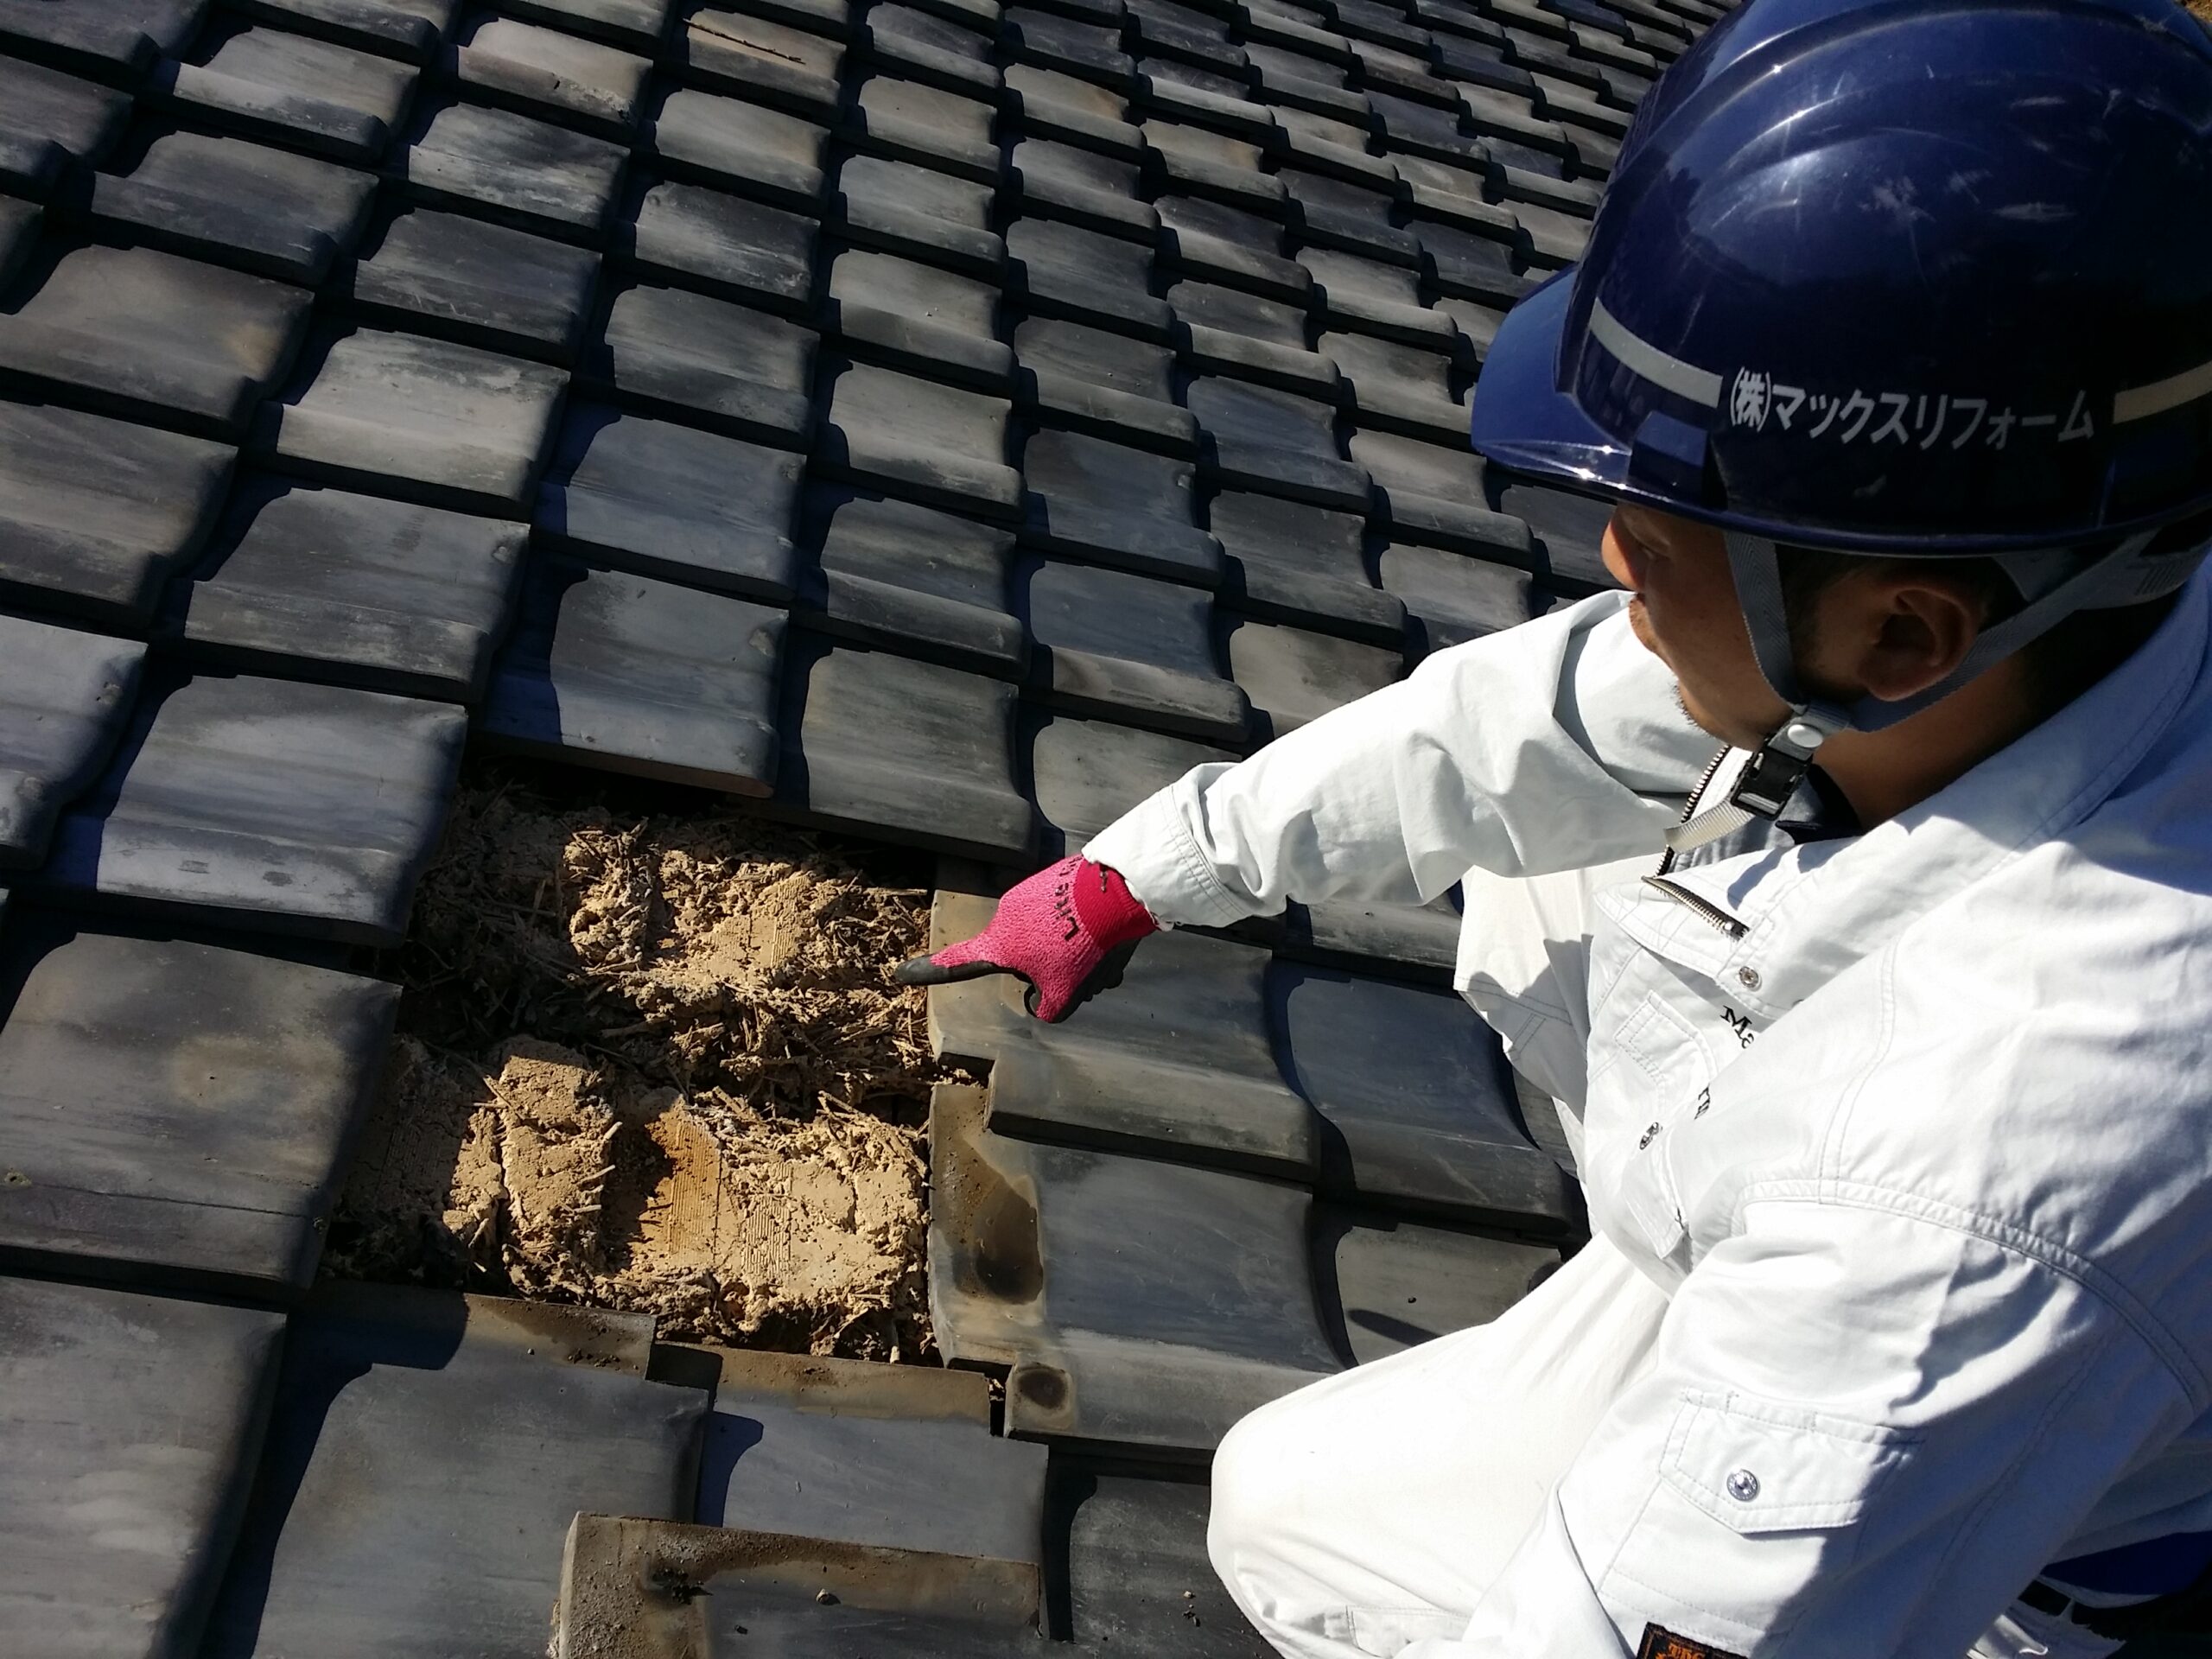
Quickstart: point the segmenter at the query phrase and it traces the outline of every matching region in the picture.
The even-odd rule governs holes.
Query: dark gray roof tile
[[[1022,133],[1063,140],[1125,159],[1141,160],[1146,153],[1142,130],[1128,122],[1127,101],[1122,94],[1033,64],[1017,61],[1005,67],[1002,105],[1011,123]]]
[[[1486,225],[1477,229],[1465,222],[1417,216],[1412,226],[1428,257],[1440,296],[1492,304],[1503,309],[1510,307],[1535,282],[1528,273],[1525,245],[1516,226],[1503,230]]]
[[[158,137],[124,168],[96,176],[89,201],[92,217],[119,226],[134,240],[311,287],[319,284],[358,239],[367,222],[376,182],[372,175],[243,140],[175,131]]]
[[[673,283],[715,296],[796,315],[804,310],[811,289],[818,226],[810,219],[704,187],[662,181],[642,191],[619,235],[620,247],[637,266]]]
[[[1292,58],[1319,61],[1338,68],[1349,67],[1355,60],[1342,34],[1320,21],[1320,14],[1299,7],[1274,3],[1269,0],[1243,0],[1236,8],[1240,31],[1244,35],[1251,60],[1264,67]]]
[[[678,86],[663,95],[646,128],[660,168],[675,178],[733,189],[795,212],[821,212],[828,130],[800,117],[744,99]]]
[[[11,1642],[22,1651],[58,1659],[167,1659],[194,1649],[236,1529],[286,1321],[279,1313],[18,1279],[0,1279],[0,1349],[8,1355],[5,1417],[0,1420],[0,1455],[10,1467],[11,1496],[0,1531],[9,1566],[9,1587],[0,1597]]]
[[[1433,32],[1432,38],[1441,48],[1455,41],[1466,40],[1497,44],[1503,42],[1503,30],[1496,22],[1482,15],[1478,7],[1466,0],[1409,0],[1408,14]]]
[[[999,71],[991,62],[991,41],[982,35],[895,0],[877,0],[869,6],[859,43],[868,60],[963,96],[995,102],[1001,86]]]
[[[779,745],[774,723],[786,617],[782,610],[549,553],[535,554],[514,634],[500,654],[480,724],[486,738],[501,747],[599,769],[751,796],[766,795],[776,776]]]
[[[200,550],[219,512],[237,454],[232,446],[49,406],[0,402],[0,598],[139,629],[149,624],[164,583]]]
[[[1429,308],[1423,301],[1415,273],[1400,267],[1332,249],[1312,248],[1300,254],[1300,261],[1312,274],[1315,285],[1314,302],[1329,328],[1371,334],[1434,351],[1452,352],[1457,334],[1448,318]]]
[[[1452,317],[1478,361],[1485,357],[1506,313],[1499,307],[1446,295],[1435,301],[1436,308]]]
[[[252,671],[473,702],[481,698],[494,648],[513,609],[528,534],[521,525],[259,476],[238,486],[213,547],[188,582],[172,590],[172,623],[196,656]]]
[[[996,1561],[1038,1564],[1042,1554],[1046,1448],[1002,1439],[991,1432],[988,1382],[978,1374],[783,1354],[717,1351],[718,1382],[703,1443],[697,1517],[703,1523],[866,1546],[915,1548]]]
[[[412,193],[433,201],[533,232],[578,242],[594,243],[607,229],[628,156],[614,143],[516,113],[454,102],[418,118],[412,138],[393,162],[393,171]]]
[[[38,204],[0,196],[0,291],[3,291],[29,262],[41,238],[44,213]]]
[[[1376,0],[1329,0],[1326,9],[1336,27],[1350,37],[1389,47],[1418,58],[1425,54],[1429,38],[1426,30],[1409,22],[1402,7],[1376,3]]]
[[[1222,674],[1211,632],[1212,604],[1205,592],[1135,575],[1051,560],[1030,560],[1016,572],[1017,604],[1036,645],[1031,674],[1053,707],[1230,745],[1243,745],[1250,727],[1250,709],[1243,691]]]
[[[931,1293],[939,1345],[957,1361],[1020,1363],[1007,1398],[1010,1432],[1084,1439],[1165,1453],[1202,1453],[1246,1411],[1338,1367],[1320,1322],[1306,1257],[1307,1194],[1288,1185],[1220,1172],[1017,1141],[984,1130],[980,1091],[944,1085],[934,1096],[931,1137]]]
[[[1155,202],[1161,220],[1160,256],[1166,265],[1201,278],[1249,289],[1256,293],[1303,306],[1311,286],[1311,277],[1302,266],[1284,256],[1281,226],[1268,219],[1217,202],[1171,194]]]
[[[1075,1651],[1088,1656],[1127,1656],[1128,1659],[1272,1659],[1274,1651],[1236,1609],[1217,1573],[1211,1571],[1205,1546],[1210,1497],[1205,1484],[1095,1473],[1065,1455],[1055,1455],[1051,1514],[1066,1529],[1064,1548],[1069,1582],[1069,1614]]]
[[[197,43],[189,60],[163,63],[154,78],[156,89],[197,119],[356,163],[373,164],[384,156],[414,98],[421,72],[413,67],[349,47],[270,27],[219,25]]]
[[[1169,289],[1167,297],[1178,314],[1178,345],[1190,368],[1202,374],[1224,376],[1304,397],[1335,401],[1339,391],[1339,374],[1333,362],[1314,352],[1307,342],[1305,310],[1216,285],[1183,281]]]
[[[1652,53],[1628,43],[1624,23],[1618,29],[1577,22],[1570,24],[1574,54],[1590,59],[1607,70],[1619,69],[1641,77],[1656,77],[1664,67]]]
[[[304,1290],[315,1274],[327,1221],[375,1087],[397,1001],[398,987],[320,965],[214,944],[111,932],[57,915],[17,918],[0,944],[0,1124],[20,1189],[0,1211],[0,1260],[67,1262],[78,1271],[207,1291],[286,1297]]]
[[[1054,859],[1079,850],[1087,840],[1150,795],[1201,764],[1235,760],[1235,752],[1186,739],[1111,722],[1034,709],[1026,711],[1021,727],[1029,776],[1043,830],[1039,856]]]
[[[1514,479],[1500,473],[1488,480],[1498,512],[1525,520],[1536,540],[1543,569],[1582,590],[1618,586],[1602,563],[1601,540],[1611,511],[1610,503]]]
[[[1558,1249],[1469,1235],[1325,1207],[1317,1222],[1317,1244],[1329,1289],[1325,1313],[1347,1356],[1361,1364],[1378,1361],[1420,1343],[1494,1320],[1526,1294],[1534,1273],[1559,1261]]]
[[[1240,610],[1395,645],[1402,642],[1405,610],[1397,597],[1377,588],[1369,572],[1363,544],[1365,524],[1361,517],[1265,495],[1231,491],[1215,496],[1209,509],[1210,525],[1221,543],[1231,572],[1227,589]]]
[[[1452,988],[1462,919],[1451,892],[1427,906],[1372,904],[1356,899],[1332,899],[1309,906],[1288,902],[1277,926],[1246,927],[1257,942],[1268,943],[1286,958],[1386,974],[1397,980],[1414,981]]]
[[[745,11],[841,41],[851,40],[859,14],[865,10],[866,0],[745,0]]]
[[[1351,453],[1369,469],[1376,483],[1380,516],[1400,537],[1485,556],[1525,562],[1532,556],[1524,527],[1510,516],[1490,511],[1485,505],[1484,463],[1458,435],[1441,442],[1363,427],[1351,439]]]
[[[768,102],[825,124],[836,118],[839,102],[839,80],[845,48],[823,35],[721,6],[709,5],[689,13],[674,38],[674,57],[679,73],[696,86]]]
[[[1425,48],[1419,54],[1354,39],[1351,46],[1359,62],[1357,81],[1373,100],[1392,99],[1402,105],[1422,105],[1449,111],[1452,101],[1447,87],[1436,78],[1432,65],[1433,52]]]
[[[858,147],[895,159],[913,162],[994,187],[999,182],[1000,160],[994,136],[995,105],[906,77],[877,73],[862,80],[849,112],[845,130]]]
[[[70,163],[95,164],[124,133],[131,102],[125,95],[49,68],[0,57],[0,188],[35,197],[45,197]]]
[[[1014,343],[1028,397],[1058,425],[1181,455],[1196,452],[1196,424],[1189,412],[1173,403],[1174,357],[1169,349],[1052,317],[1030,317],[1017,327]]]
[[[1014,531],[906,503],[823,486],[813,493],[807,509],[806,544],[817,551],[818,569],[810,585],[810,624],[837,636],[1001,677],[1018,677],[1027,665],[1030,642],[1010,601],[1011,571],[1015,549]]]
[[[803,456],[588,403],[571,407],[537,498],[535,527],[549,541],[613,566],[684,585],[785,603],[796,591],[798,569],[792,535]]]
[[[31,261],[10,310],[0,317],[0,377],[47,395],[219,437],[242,433],[257,402],[290,365],[306,334],[310,296],[300,289],[156,251],[57,245]]]
[[[1365,512],[1370,499],[1365,469],[1344,458],[1335,431],[1335,411],[1326,405],[1269,388],[1214,376],[1201,376],[1189,383],[1185,399],[1201,425],[1201,461],[1221,487],[1252,489],[1351,512]]]
[[[842,226],[850,240],[946,266],[986,280],[997,281],[1005,257],[1004,242],[989,228],[995,192],[991,188],[925,168],[873,156],[855,156],[846,160],[838,172],[836,201]]]
[[[616,400],[654,414],[759,442],[805,448],[810,439],[812,416],[810,400],[818,338],[812,331],[763,312],[680,289],[639,283],[619,288],[607,308],[602,327],[578,367],[579,382],[613,394]]]
[[[42,860],[59,811],[97,779],[128,723],[146,651],[143,645],[0,613],[0,868],[35,867]]]
[[[1160,215],[1151,204],[1139,198],[1140,170],[1135,163],[1055,141],[1029,137],[1012,145],[1007,158],[1007,181],[1019,194],[1021,212],[1033,216],[1054,219],[1151,245],[1159,233]]]
[[[1520,1128],[1509,1071],[1495,1033],[1479,1020],[1467,1019],[1465,1002],[1452,992],[1417,988],[1327,969],[1277,963],[1270,988],[1289,1074],[1335,1133],[1323,1171],[1324,1189],[1344,1195],[1418,1206],[1429,1212],[1533,1231],[1565,1230],[1575,1217],[1577,1200],[1566,1173]]]
[[[1149,249],[1055,220],[1026,217],[1014,219],[1007,227],[1006,245],[1010,259],[1008,286],[1034,314],[1099,326],[1143,339],[1163,341],[1169,339],[1174,319],[1167,303],[1152,292],[1153,262]]]
[[[794,635],[787,674],[778,800],[812,821],[867,833],[894,832],[903,842],[1001,861],[1027,861],[1033,838],[1033,809],[1014,778],[1014,686],[949,667]]]
[[[352,47],[418,63],[427,63],[459,10],[462,0],[227,0],[233,10],[249,16]]]
[[[1127,14],[1144,51],[1179,59],[1201,67],[1211,67],[1232,73],[1240,73],[1245,65],[1242,49],[1230,39],[1227,22],[1208,11],[1166,0],[1127,0]]]
[[[605,1651],[616,1643],[656,1659],[675,1659],[681,1648],[718,1653],[756,1649],[785,1659],[842,1659],[849,1655],[962,1656],[962,1659],[1025,1659],[1039,1647],[1039,1587],[1033,1564],[793,1537],[768,1550],[752,1546],[755,1534],[579,1513],[561,1555],[561,1594],[554,1611],[551,1643],[559,1653]]]
[[[1548,151],[1563,158],[1572,154],[1568,140],[1558,124],[1538,115],[1533,100],[1527,96],[1470,83],[1458,88],[1469,125],[1479,135],[1508,141],[1526,148]]]
[[[817,404],[824,412],[817,440],[817,458],[831,474],[922,501],[985,518],[1017,518],[1021,502],[1020,476],[1007,461],[1008,401],[839,359],[826,365],[824,389]]]
[[[134,82],[158,54],[178,52],[198,29],[208,0],[0,0],[0,41],[15,48],[11,54],[46,60],[76,73],[92,74],[122,86]]]
[[[416,884],[432,855],[458,766],[467,718],[459,708],[370,692],[259,678],[204,676],[182,681],[166,676],[145,687],[126,739],[98,785],[65,814],[40,883],[59,893],[177,918],[389,947],[400,942]]]
[[[707,1397],[702,1391],[648,1381],[626,1362],[609,1363],[605,1332],[627,1327],[636,1348],[651,1342],[649,1317],[495,1301],[400,1287],[328,1286],[290,1325],[257,1487],[210,1630],[206,1659],[327,1651],[382,1659],[441,1651],[535,1659],[558,1587],[563,1535],[579,1510],[670,1516],[686,1512]]]
[[[988,1045],[990,1124],[995,1134],[1131,1152],[1311,1182],[1321,1164],[1313,1111],[1280,1071],[1271,1038],[1267,983],[1270,953],[1247,944],[1176,929],[1146,941],[1131,957],[1112,996],[1092,1001],[1072,1023],[1045,1027],[1022,1011],[1022,987],[1010,982],[1001,987],[1001,1031]]]
[[[664,41],[682,9],[677,0],[501,0],[505,10],[517,16],[588,37],[607,40],[628,50],[650,53]]]
[[[1224,618],[1225,650],[1230,671],[1261,718],[1264,736],[1276,737],[1401,677],[1404,669],[1403,652],[1244,617]]]
[[[555,369],[472,347],[407,334],[356,328],[327,335],[308,354],[282,395],[264,406],[255,429],[254,446],[289,468],[429,502],[518,517],[525,516],[550,442],[567,377]]]
[[[1532,173],[1510,166],[1504,170],[1503,200],[1526,226],[1529,222],[1529,208],[1541,209],[1558,215],[1564,234],[1586,236],[1601,193],[1600,187],[1588,180],[1560,180],[1541,172]],[[1581,223],[1567,224],[1567,219]]]
[[[1379,550],[1377,569],[1382,585],[1402,600],[1419,626],[1421,647],[1427,652],[1442,649],[1528,621],[1536,607],[1531,578],[1527,571],[1456,552],[1406,543],[1391,543]]]
[[[647,59],[554,29],[504,17],[487,16],[465,24],[454,38],[449,61],[457,82],[486,101],[507,104],[532,114],[619,139],[636,127],[651,65]]]
[[[1207,587],[1219,586],[1224,571],[1221,548],[1211,535],[1196,526],[1193,513],[1194,466],[1189,462],[1069,432],[1046,429],[1029,437],[1021,462],[1029,494],[1023,539],[1041,549],[1173,581]]]
[[[573,362],[590,315],[591,296],[599,276],[599,257],[587,250],[469,217],[402,203],[377,219],[342,284],[355,308],[376,321],[488,349],[567,365]]]
[[[1282,176],[1298,207],[1297,232],[1301,247],[1335,248],[1418,270],[1421,260],[1419,239],[1396,221],[1400,198],[1405,191],[1395,165],[1379,157],[1360,156],[1382,169],[1382,175],[1354,181],[1304,169],[1286,170]]]
[[[1247,96],[1242,72],[1233,76],[1215,75],[1169,62],[1149,64],[1137,75],[1136,93],[1139,105],[1146,113],[1213,130],[1265,148],[1281,142],[1278,124],[1272,108]]]
[[[1351,393],[1355,410],[1363,427],[1388,427],[1444,444],[1460,441],[1465,436],[1470,412],[1459,390],[1460,343],[1455,326],[1443,341],[1452,348],[1449,353],[1396,343],[1359,334],[1324,334],[1318,345],[1321,353],[1337,364]],[[1452,321],[1440,308],[1431,314]]]
[[[1126,86],[1132,71],[1131,60],[1122,48],[1119,29],[1085,22],[1033,7],[1015,7],[1006,10],[1001,38],[1014,60],[1071,74],[1114,90]]]
[[[1280,179],[1262,170],[1263,154],[1257,146],[1192,126],[1152,118],[1142,122],[1150,161],[1166,193],[1204,196],[1268,215],[1281,216],[1287,196]]]
[[[1507,60],[1502,29],[1497,41],[1446,40],[1439,42],[1436,57],[1450,83],[1461,87],[1471,85],[1526,96],[1534,92],[1534,80],[1527,70]]]
[[[999,289],[988,284],[892,255],[863,249],[842,251],[830,264],[825,314],[825,331],[901,369],[988,391],[1010,391],[1014,365],[1012,351],[998,336]]]

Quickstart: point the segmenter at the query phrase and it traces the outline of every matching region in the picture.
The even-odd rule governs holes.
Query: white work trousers
[[[1209,1547],[1213,1565],[1243,1613],[1287,1659],[1385,1659],[1417,1643],[1445,1659],[1488,1588],[1541,1516],[1552,1490],[1612,1401],[1646,1363],[1669,1299],[1601,1235],[1501,1318],[1306,1387],[1253,1413],[1232,1428],[1215,1456]],[[1463,887],[1469,916],[1484,918],[1481,960],[1461,959],[1461,986],[1504,1035],[1516,1067],[1561,1100],[1563,1125],[1578,1148],[1582,1088],[1579,1043],[1586,1034],[1587,898],[1604,885],[1643,873],[1643,863],[1521,880],[1476,876]],[[2101,1659],[2120,1644],[2017,1604],[1974,1647],[1972,1659]]]

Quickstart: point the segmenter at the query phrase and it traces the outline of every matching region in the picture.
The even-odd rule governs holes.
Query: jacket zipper
[[[1709,762],[1698,784],[1688,798],[1676,826],[1688,823],[1698,810],[1703,798],[1731,751],[1730,747],[1724,744]],[[1661,877],[1669,874],[1675,866],[1677,850],[1670,847],[1665,849],[1655,876]]]
[[[1675,867],[1676,853],[1671,847],[1664,851],[1656,873],[1643,878],[1647,883],[1687,907],[1707,923],[1732,938],[1741,938],[1747,931],[1746,925],[1732,915],[1667,879]],[[1695,815],[1704,797],[1732,749],[1725,744],[1714,755],[1688,799],[1678,822],[1686,823]]]
[[[1732,915],[1658,874],[1643,877],[1644,881],[1687,907],[1701,918],[1732,938],[1740,939],[1748,931],[1746,925]]]

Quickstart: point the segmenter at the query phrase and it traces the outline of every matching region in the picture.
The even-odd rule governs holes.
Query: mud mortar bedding
[[[655,1313],[664,1335],[882,1358],[914,1358],[929,1346],[924,1255],[926,1095],[942,1071],[926,1047],[921,993],[890,985],[887,968],[921,946],[927,926],[927,892],[872,879],[843,850],[734,812],[632,817],[554,801],[496,773],[467,782],[394,967],[405,985],[399,1039],[334,1226],[327,1270],[353,1276],[413,1280]]]

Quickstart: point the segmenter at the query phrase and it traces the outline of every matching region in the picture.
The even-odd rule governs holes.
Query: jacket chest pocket
[[[1666,1005],[1662,992],[1655,990],[1611,1033],[1609,1063],[1603,1067],[1608,1121],[1612,1126],[1611,1201],[1661,1259],[1674,1256],[1686,1246],[1686,1229],[1669,1154],[1670,1138],[1699,1114],[1714,1070],[1711,1055],[1689,1020]]]

